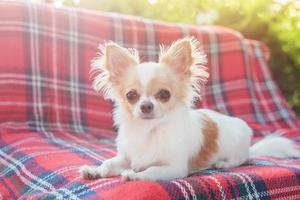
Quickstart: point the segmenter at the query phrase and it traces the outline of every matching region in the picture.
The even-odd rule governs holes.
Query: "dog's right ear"
[[[122,47],[115,43],[111,42],[108,42],[104,47],[103,51],[104,61],[104,65],[109,72],[109,74],[111,81],[118,80],[123,74],[129,68],[138,64],[139,62],[137,52],[136,50],[130,50]]]
[[[92,65],[91,74],[93,81],[93,87],[97,92],[101,92],[105,98],[109,99],[113,99],[112,88],[113,84],[120,84],[122,75],[131,67],[139,63],[139,56],[137,50],[133,49],[128,49],[124,48],[113,42],[109,42],[99,47],[100,51],[100,55],[93,60],[91,64]]]
[[[192,65],[194,61],[193,54],[192,39],[188,38],[184,38],[180,40],[178,40],[171,45],[168,49],[162,49],[160,56],[160,63],[164,63],[165,64],[176,72],[182,75],[185,75],[190,76],[190,68]]]

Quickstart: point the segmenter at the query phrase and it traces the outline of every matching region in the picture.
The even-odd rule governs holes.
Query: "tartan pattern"
[[[140,51],[142,61],[157,61],[160,43],[171,44],[174,40],[187,35],[192,35],[201,41],[203,48],[208,55],[208,66],[211,76],[205,89],[203,100],[197,103],[197,107],[205,107],[245,119],[255,131],[257,140],[264,135],[274,132],[281,133],[298,141],[300,140],[300,124],[282,96],[270,73],[267,63],[268,49],[261,43],[243,38],[240,34],[224,27],[171,24],[116,14],[64,8],[60,9],[40,4],[32,4],[20,1],[0,1],[0,199],[159,199],[299,199],[300,189],[299,180],[300,159],[278,159],[267,157],[260,157],[251,160],[243,166],[227,170],[205,170],[187,178],[164,182],[123,182],[119,177],[92,181],[84,180],[79,177],[78,168],[84,164],[100,164],[105,159],[111,157],[116,153],[113,141],[116,132],[112,126],[111,112],[112,106],[111,102],[105,101],[91,89],[90,71],[90,60],[96,56],[97,45],[107,40],[112,40],[124,46],[136,48]]]
[[[2,131],[0,135],[0,189],[3,199],[19,199],[23,200],[32,199],[143,199],[237,199],[300,199],[300,159],[279,159],[262,157],[251,160],[243,166],[226,170],[205,170],[186,178],[160,182],[140,181],[125,182],[118,177],[93,180],[85,180],[80,177],[78,170],[82,163],[99,165],[105,159],[115,155],[114,147],[110,140],[96,138],[91,135],[76,135],[69,133],[63,133],[51,138],[36,132],[30,132],[14,133]]]

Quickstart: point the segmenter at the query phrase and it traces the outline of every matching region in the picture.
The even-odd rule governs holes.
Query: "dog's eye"
[[[167,102],[170,98],[171,95],[169,91],[164,89],[160,90],[156,95],[156,99],[157,98],[163,102]]]
[[[139,94],[134,90],[130,90],[132,91],[129,91],[126,95],[127,100],[130,102],[134,102],[138,100],[139,96]]]

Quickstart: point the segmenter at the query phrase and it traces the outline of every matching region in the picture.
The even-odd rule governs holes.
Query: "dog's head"
[[[101,49],[101,56],[95,59],[92,65],[93,71],[98,73],[94,80],[93,85],[95,90],[102,92],[105,98],[111,99],[127,110],[131,117],[135,119],[143,119],[147,120],[160,118],[177,108],[180,105],[190,106],[193,101],[201,96],[201,86],[206,82],[208,75],[203,64],[206,64],[206,57],[199,47],[199,42],[191,38],[185,38],[175,42],[168,48],[161,47],[159,62],[150,62],[140,63],[137,50],[124,48],[113,42],[106,43]]]

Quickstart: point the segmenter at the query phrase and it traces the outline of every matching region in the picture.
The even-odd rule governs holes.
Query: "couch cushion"
[[[246,40],[237,32],[223,27],[209,26],[201,26],[165,23],[128,16],[74,9],[49,7],[43,4],[30,4],[23,1],[0,1],[0,46],[3,47],[0,53],[0,126],[20,130],[29,130],[47,133],[60,132],[89,133],[95,134],[105,131],[113,132],[111,114],[111,102],[106,101],[99,95],[91,89],[90,71],[90,62],[97,54],[97,46],[104,41],[112,39],[123,46],[137,48],[141,54],[141,60],[146,61],[157,60],[160,42],[168,45],[177,39],[187,35],[192,35],[202,42],[203,48],[208,55],[208,69],[211,74],[210,80],[203,92],[204,98],[196,106],[210,108],[226,114],[238,116],[255,126],[260,126],[267,131],[270,127],[273,131],[279,128],[286,128],[299,129],[300,126],[294,114],[288,107],[270,74],[266,59],[268,54],[267,48],[259,42]]]
[[[134,199],[138,200],[147,199],[171,199],[175,200],[184,199],[274,199],[280,198],[289,199],[300,199],[300,159],[279,159],[263,157],[258,157],[239,167],[223,170],[205,170],[186,178],[169,181],[154,182],[148,181],[136,181],[128,182],[122,181],[120,177],[91,180],[82,179],[78,171],[82,164],[100,165],[102,161],[116,154],[112,139],[98,139],[87,134],[80,136],[68,133],[61,133],[51,137],[35,132],[23,132],[13,133],[9,131],[0,131],[0,192],[3,199],[101,199]],[[294,139],[300,141],[300,137],[291,137]]]

